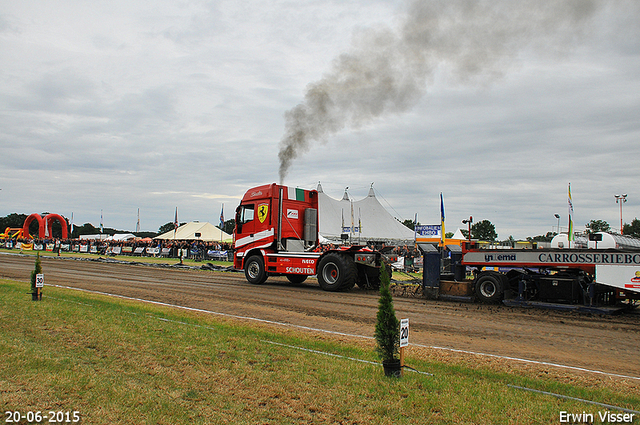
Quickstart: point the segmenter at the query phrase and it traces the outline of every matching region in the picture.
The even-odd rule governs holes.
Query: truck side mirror
[[[236,209],[235,221],[236,233],[239,234],[242,232],[242,228],[241,213],[242,207],[240,206],[239,205]]]

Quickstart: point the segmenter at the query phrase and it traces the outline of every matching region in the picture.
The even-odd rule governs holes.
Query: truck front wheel
[[[502,300],[504,291],[503,280],[499,274],[495,273],[488,273],[480,276],[476,281],[475,288],[476,295],[481,302],[485,303],[494,304],[498,303]]]
[[[260,284],[264,283],[267,279],[267,275],[265,269],[264,262],[261,256],[253,255],[246,260],[244,267],[245,276],[248,282],[254,284]]]
[[[320,261],[317,275],[319,284],[323,290],[332,292],[351,289],[355,284],[357,276],[357,271],[355,263],[352,259],[344,255],[334,253],[330,253],[323,257]]]

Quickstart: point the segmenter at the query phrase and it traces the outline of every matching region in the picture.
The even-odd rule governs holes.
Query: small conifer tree
[[[398,360],[399,346],[399,330],[400,324],[396,316],[390,289],[390,278],[383,263],[380,272],[381,280],[379,304],[375,329],[375,338],[377,343],[376,350],[383,362]]]
[[[37,275],[42,273],[41,260],[40,261],[39,251],[36,256],[35,267],[31,274],[31,288],[32,292],[36,293],[36,277]]]

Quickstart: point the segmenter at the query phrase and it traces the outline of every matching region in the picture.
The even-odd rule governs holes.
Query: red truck
[[[317,275],[318,281],[322,289],[328,291],[342,291],[351,289],[355,284],[366,289],[378,289],[380,284],[379,272],[383,259],[381,253],[361,245],[322,249],[319,244],[318,225],[318,191],[273,184],[254,187],[246,192],[236,210],[234,236],[234,268],[243,270],[248,281],[254,284],[263,284],[269,276],[286,276],[291,283],[303,283],[308,276]]]

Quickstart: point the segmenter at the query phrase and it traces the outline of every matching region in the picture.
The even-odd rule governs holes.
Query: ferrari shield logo
[[[259,204],[258,206],[257,213],[260,223],[264,223],[268,215],[269,204]]]

